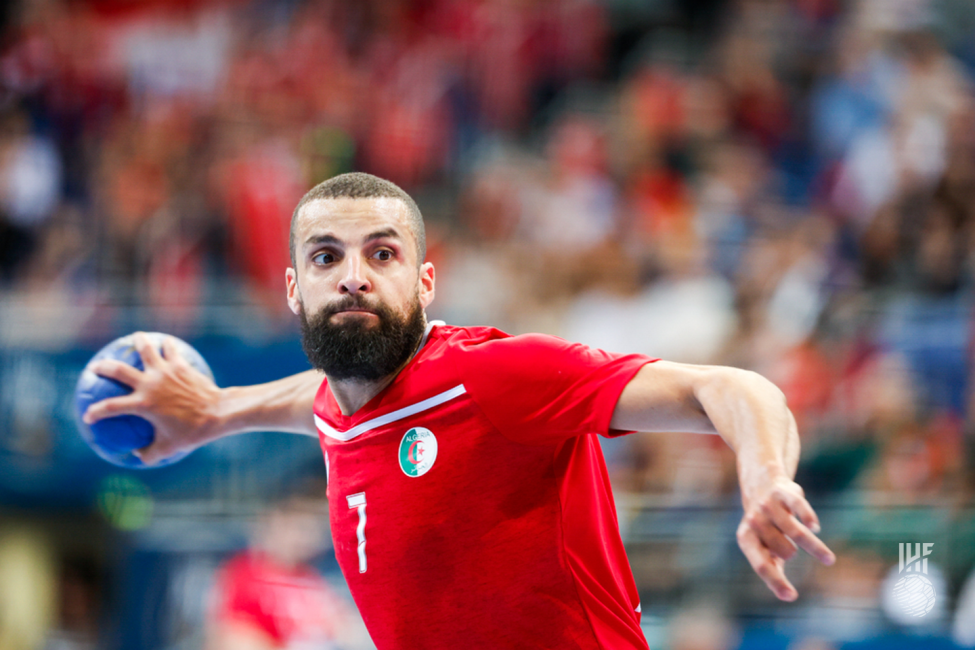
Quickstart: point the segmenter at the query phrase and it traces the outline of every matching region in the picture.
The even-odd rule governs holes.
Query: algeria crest
[[[420,427],[415,427],[407,431],[401,442],[398,455],[400,467],[407,476],[414,477],[421,476],[429,471],[436,459],[438,450],[438,443],[436,438],[430,430]]]

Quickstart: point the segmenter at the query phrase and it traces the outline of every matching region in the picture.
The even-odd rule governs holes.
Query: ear
[[[419,281],[419,298],[421,305],[424,309],[433,302],[435,295],[435,270],[433,264],[429,262],[425,262],[420,266]]]
[[[287,299],[289,308],[296,315],[300,314],[301,304],[301,298],[298,286],[296,271],[289,266],[286,271]]]

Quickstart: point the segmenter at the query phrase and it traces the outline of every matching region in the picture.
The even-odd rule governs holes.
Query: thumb
[[[165,459],[167,455],[158,449],[158,445],[152,443],[151,445],[138,449],[132,451],[133,455],[137,457],[145,466],[152,466]]]

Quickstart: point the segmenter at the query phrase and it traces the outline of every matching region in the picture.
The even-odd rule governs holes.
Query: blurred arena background
[[[402,184],[424,211],[440,286],[429,316],[457,324],[491,324],[512,332],[543,331],[612,350],[756,369],[782,386],[799,421],[804,452],[799,474],[839,561],[828,569],[798,558],[789,569],[801,600],[779,604],[750,570],[733,539],[740,513],[733,457],[716,436],[636,435],[605,443],[651,648],[685,650],[975,647],[975,555],[973,362],[975,247],[975,2],[960,0],[24,0],[4,5],[0,35],[0,650],[199,649],[215,567],[243,544],[256,512],[292,482],[324,475],[320,449],[312,438],[255,433],[210,445],[173,467],[147,472],[121,471],[97,459],[76,435],[70,399],[81,366],[102,344],[136,329],[170,332],[189,340],[207,357],[221,385],[259,382],[307,368],[284,296],[288,218],[302,192],[328,175],[365,170]],[[899,543],[932,543],[928,574],[936,599],[925,616],[912,616],[884,599],[898,574]],[[339,586],[342,578],[326,553],[319,566]]]

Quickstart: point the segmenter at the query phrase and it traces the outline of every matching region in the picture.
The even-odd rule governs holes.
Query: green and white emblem
[[[430,470],[436,460],[438,451],[438,441],[430,430],[420,427],[415,427],[407,431],[401,442],[398,455],[400,467],[407,476],[414,477],[422,476]]]

